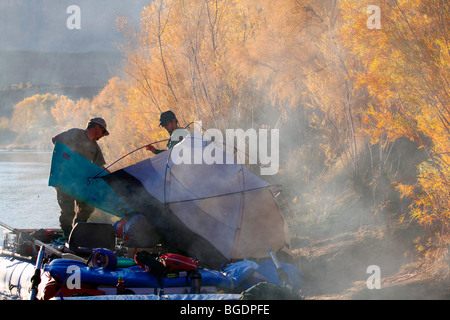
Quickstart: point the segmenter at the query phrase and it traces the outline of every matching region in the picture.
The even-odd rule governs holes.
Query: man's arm
[[[157,149],[152,145],[151,144],[146,146],[146,150],[148,150],[154,153],[154,154],[158,154],[166,150]]]

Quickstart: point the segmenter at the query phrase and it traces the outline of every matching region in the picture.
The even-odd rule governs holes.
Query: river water
[[[14,228],[59,228],[59,207],[56,198],[56,190],[52,187],[48,186],[48,181],[51,163],[52,152],[48,151],[0,151],[0,221]]]

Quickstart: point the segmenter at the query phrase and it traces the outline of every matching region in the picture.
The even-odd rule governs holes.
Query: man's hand
[[[154,153],[156,152],[156,148],[152,145],[147,145],[146,148],[146,150],[148,150]]]

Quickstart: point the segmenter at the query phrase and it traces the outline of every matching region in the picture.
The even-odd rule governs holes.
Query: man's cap
[[[109,135],[109,131],[108,133],[107,128],[106,122],[103,118],[99,117],[97,117],[89,120],[88,125],[92,123],[102,126],[104,129],[104,134],[105,136]]]
[[[160,121],[159,127],[160,126],[164,126],[169,122],[174,119],[176,120],[176,116],[175,115],[172,111],[168,110],[170,111],[166,111],[162,113],[161,113],[159,121]]]

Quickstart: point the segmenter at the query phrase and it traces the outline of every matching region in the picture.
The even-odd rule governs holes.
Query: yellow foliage
[[[293,155],[304,144],[308,154],[321,154],[320,163],[311,155],[313,166],[328,171],[339,161],[348,162],[354,171],[366,140],[385,148],[398,138],[407,138],[417,143],[429,157],[417,167],[419,174],[413,185],[399,183],[395,186],[403,197],[411,198],[410,215],[434,234],[448,240],[450,211],[450,167],[450,97],[449,2],[445,0],[377,0],[381,13],[381,29],[369,29],[367,8],[374,3],[370,0],[324,0],[316,1],[278,0],[155,0],[142,9],[139,26],[130,25],[124,18],[118,18],[118,27],[126,39],[120,48],[126,56],[125,66],[126,78],[112,78],[102,91],[90,101],[86,99],[74,101],[64,96],[38,95],[26,99],[15,106],[12,118],[1,122],[0,127],[30,128],[39,124],[58,132],[71,127],[84,127],[91,116],[103,116],[111,135],[99,141],[109,163],[147,144],[168,139],[166,131],[157,125],[160,113],[170,109],[176,113],[182,127],[195,120],[202,120],[204,128],[246,128],[263,125],[267,128],[288,126],[296,138],[307,132],[298,145],[292,145]],[[144,149],[125,158],[116,166],[124,166],[152,155]],[[289,174],[292,180],[299,173]],[[421,248],[430,248],[429,242]],[[164,141],[158,147],[164,148]],[[303,202],[294,198],[293,202]]]
[[[419,166],[420,173],[417,184],[413,186],[400,185],[397,187],[403,196],[414,199],[411,216],[421,224],[439,235],[441,239],[448,238],[449,230],[450,187],[449,183],[450,117],[450,88],[448,80],[450,76],[450,65],[448,41],[448,23],[450,16],[450,3],[445,0],[424,0],[380,1],[382,25],[381,29],[370,30],[364,25],[368,16],[362,13],[372,1],[343,0],[342,5],[345,24],[341,30],[341,37],[347,48],[365,64],[364,72],[358,75],[357,84],[368,89],[372,98],[371,106],[364,115],[365,133],[375,142],[385,135],[392,141],[400,137],[406,137],[414,141],[424,148],[429,156],[428,160]]]

